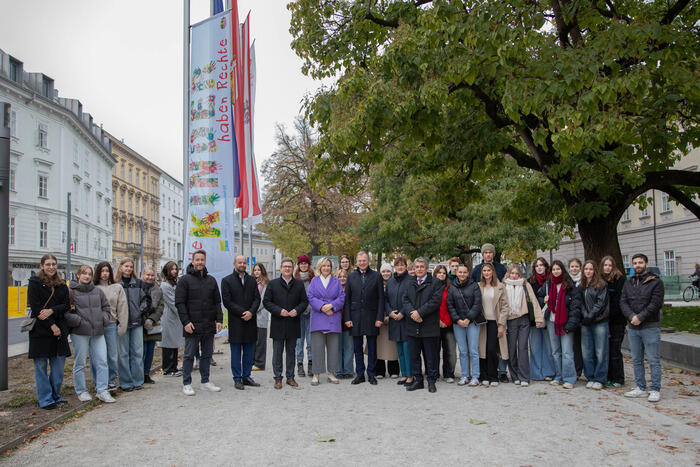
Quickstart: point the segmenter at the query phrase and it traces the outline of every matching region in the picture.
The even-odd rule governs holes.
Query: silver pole
[[[210,0],[210,16],[213,16],[214,14],[215,9],[214,2],[215,4],[214,0]]]
[[[0,390],[8,390],[8,285],[9,253],[8,249],[9,231],[7,224],[0,228],[0,305],[0,342]],[[10,160],[10,125],[11,105],[7,103],[0,103],[0,219],[9,219],[9,182]]]
[[[189,198],[188,157],[189,146],[188,143],[189,122],[188,118],[189,112],[189,85],[190,63],[190,0],[184,0],[183,29],[183,106],[182,110],[183,116],[183,131],[182,135],[183,149],[183,211],[182,252],[182,261],[181,268],[185,270],[187,257],[186,252],[188,250],[187,241],[187,228],[189,224],[188,213]]]
[[[140,225],[140,236],[141,234],[140,243],[140,272],[141,276],[143,274],[144,266],[144,227],[143,218],[141,218],[139,223]]]
[[[252,223],[249,227],[249,244],[251,267],[251,272],[254,265],[253,262],[253,228]]]
[[[71,272],[71,224],[72,220],[71,207],[71,194],[70,191],[67,195],[67,202],[66,239],[67,244],[66,249],[66,281],[70,281],[72,279]]]
[[[240,254],[245,256],[244,247],[244,224],[242,214],[242,209],[240,212],[240,232],[239,230],[240,238],[239,237],[240,244]]]

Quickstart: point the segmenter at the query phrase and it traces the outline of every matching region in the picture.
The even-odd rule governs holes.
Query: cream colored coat
[[[535,319],[536,323],[544,323],[544,316],[536,296],[533,289],[528,281],[524,281],[523,285],[524,289],[529,296],[534,309]],[[507,320],[516,319],[524,315],[528,315],[527,301],[525,297],[523,296],[521,303],[520,311],[516,314],[511,314],[507,316]],[[507,299],[507,293],[504,293],[506,297]]]
[[[505,331],[506,324],[509,312],[509,307],[505,285],[500,282],[494,289],[494,311],[496,315],[498,325],[503,326]],[[480,326],[479,343],[479,354],[481,359],[486,358],[486,342],[487,338],[486,331],[486,324]],[[499,340],[500,357],[504,360],[508,360],[509,357],[506,333],[504,331],[503,336]],[[480,282],[479,286],[483,296],[483,286]],[[484,303],[482,298],[482,304]]]
[[[128,321],[128,307],[127,298],[124,289],[121,284],[117,283],[110,284],[102,283],[96,286],[103,291],[110,305],[110,323],[118,322],[118,335],[120,336],[124,335],[127,329]]]

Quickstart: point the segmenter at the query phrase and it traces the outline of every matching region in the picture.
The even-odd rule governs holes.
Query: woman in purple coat
[[[335,376],[338,365],[338,350],[341,327],[342,309],[344,304],[345,296],[342,285],[338,279],[332,275],[332,263],[329,258],[323,257],[317,262],[316,274],[311,281],[307,292],[311,309],[310,325],[312,354],[314,358],[312,383],[313,387],[319,384],[319,375],[326,372],[326,364],[328,368],[327,376],[328,381],[337,385],[339,381]]]

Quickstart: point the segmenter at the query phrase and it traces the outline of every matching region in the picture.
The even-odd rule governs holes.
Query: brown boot
[[[291,386],[292,387],[298,387],[298,385],[294,378],[288,378],[286,381],[287,385]]]
[[[274,387],[274,389],[282,389],[283,386],[281,378],[280,380],[275,380]]]

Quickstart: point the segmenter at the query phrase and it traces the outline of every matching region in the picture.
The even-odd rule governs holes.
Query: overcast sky
[[[182,180],[182,100],[183,0],[0,0],[0,48],[23,62],[25,71],[41,72],[53,78],[61,97],[80,99],[85,111],[92,114],[96,123],[103,123],[105,129],[178,179]],[[241,22],[251,10],[251,40],[256,39],[257,83],[254,142],[258,171],[274,149],[275,123],[281,122],[291,129],[293,120],[300,110],[302,98],[321,85],[301,73],[301,60],[291,51],[289,28],[290,15],[286,7],[287,0],[238,0]],[[191,24],[209,17],[209,0],[191,0]]]

